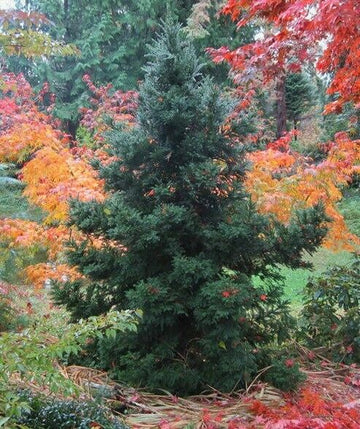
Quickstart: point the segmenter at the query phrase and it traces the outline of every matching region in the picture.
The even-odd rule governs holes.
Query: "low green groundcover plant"
[[[100,427],[103,429],[125,429],[126,427],[122,422],[111,414],[109,410],[94,402],[88,402],[72,400],[47,399],[42,396],[35,395],[27,391],[23,391],[19,395],[21,399],[29,404],[30,408],[24,411],[18,420],[18,424],[24,425],[28,428],[41,429],[86,429],[94,427]]]

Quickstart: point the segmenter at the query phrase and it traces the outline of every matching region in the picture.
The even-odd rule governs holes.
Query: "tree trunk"
[[[294,140],[297,141],[297,137],[298,123],[298,119],[296,118],[294,118],[294,129],[295,133],[294,136]]]
[[[286,131],[286,123],[287,115],[286,111],[285,88],[285,73],[278,78],[275,89],[276,93],[276,122],[277,126],[276,135],[277,139],[283,136]]]
[[[69,9],[69,2],[68,0],[64,0],[64,19],[66,32],[66,36],[69,41],[70,38],[70,32],[68,19]]]

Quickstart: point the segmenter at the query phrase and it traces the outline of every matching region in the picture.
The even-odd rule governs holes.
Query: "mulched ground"
[[[308,362],[304,370],[308,379],[296,393],[284,393],[264,383],[255,382],[246,390],[229,396],[216,391],[207,394],[183,398],[177,397],[166,392],[158,395],[126,387],[109,379],[106,373],[84,367],[74,366],[64,368],[64,375],[86,390],[91,395],[100,389],[107,397],[107,404],[114,412],[122,415],[130,428],[139,429],[157,428],[162,429],[253,429],[360,429],[360,368],[354,366],[336,365],[325,359],[314,363]]]

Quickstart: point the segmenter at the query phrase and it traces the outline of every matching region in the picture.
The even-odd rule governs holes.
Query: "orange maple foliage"
[[[26,161],[35,152],[46,144],[47,147],[57,148],[62,145],[57,135],[60,134],[48,124],[47,124],[31,120],[33,121],[27,121],[21,122],[15,125],[0,137],[0,160],[3,162],[13,162],[20,163]]]
[[[76,234],[64,225],[60,225],[52,227],[47,227],[36,222],[26,220],[5,218],[0,220],[0,237],[2,242],[7,244],[8,247],[19,247],[17,248],[25,247],[29,248],[35,246],[47,249],[50,260],[56,260],[58,256],[63,250],[64,243],[69,240],[70,236]]]
[[[33,285],[36,289],[40,289],[49,281],[54,280],[62,282],[65,282],[69,280],[73,281],[74,280],[83,277],[76,269],[65,264],[58,264],[49,262],[47,263],[41,263],[29,266],[25,268],[24,273],[28,282]]]
[[[10,219],[6,218],[0,220],[0,236],[2,240],[7,242],[11,247],[18,246],[31,246],[38,243],[41,245],[41,241],[44,239],[43,230],[39,224],[35,222],[25,220],[15,219]]]
[[[43,223],[39,224],[18,219],[0,219],[0,238],[10,247],[25,247],[40,246],[47,250],[50,265],[37,265],[26,270],[27,279],[37,285],[43,284],[47,278],[61,278],[65,276],[75,277],[75,270],[60,263],[64,246],[70,235],[80,240],[80,234],[66,227],[70,198],[77,198],[84,201],[104,199],[103,181],[98,178],[97,174],[88,161],[91,157],[90,150],[81,151],[70,147],[75,142],[70,142],[69,138],[56,128],[56,124],[51,117],[40,111],[35,101],[35,96],[28,84],[21,75],[3,74],[0,78],[0,162],[14,162],[22,166],[19,177],[26,185],[24,193],[31,203],[38,206],[44,210],[45,216]]]
[[[360,4],[358,0],[335,1],[301,0],[282,1],[264,0],[260,1],[240,0],[228,0],[223,8],[222,13],[229,15],[241,27],[260,18],[260,22],[265,22],[262,35],[254,42],[231,50],[226,47],[215,49],[208,49],[215,62],[227,62],[231,67],[231,75],[238,88],[238,93],[243,101],[237,106],[237,113],[248,110],[257,89],[273,83],[286,73],[300,71],[302,64],[312,61],[320,72],[331,72],[333,77],[327,93],[336,95],[336,100],[326,107],[326,112],[340,112],[345,102],[353,102],[356,107],[360,107],[360,29],[356,19],[360,11]],[[320,202],[324,204],[327,215],[332,220],[324,245],[336,249],[344,248],[354,250],[353,244],[359,244],[359,238],[349,233],[342,216],[337,209],[336,204],[342,197],[341,188],[347,185],[351,180],[352,175],[359,172],[360,156],[359,141],[351,141],[345,133],[340,133],[330,145],[325,160],[319,164],[289,149],[290,135],[268,145],[266,150],[255,152],[249,156],[253,166],[252,171],[247,174],[246,185],[260,211],[273,214],[286,223],[295,209],[308,207]]]
[[[339,133],[332,144],[325,160],[319,164],[314,164],[312,160],[290,150],[290,146],[284,151],[284,139],[279,150],[274,143],[269,149],[250,153],[249,158],[253,166],[246,176],[245,186],[261,212],[274,214],[280,221],[287,223],[294,210],[310,207],[320,202],[324,204],[326,213],[331,221],[328,225],[329,231],[324,242],[325,246],[334,249],[343,249],[354,250],[354,245],[360,244],[360,239],[348,231],[343,217],[337,209],[336,204],[342,197],[341,186],[346,186],[351,179],[352,175],[360,172],[360,141],[351,141],[345,133]]]
[[[48,264],[37,264],[26,268],[22,274],[26,282],[31,284],[38,288],[42,287],[47,279],[62,279],[66,274],[72,278],[76,277],[76,269],[67,266],[62,264],[58,265],[57,263],[61,258],[65,244],[73,233],[64,225],[60,225],[53,227],[47,227],[45,225],[30,221],[18,219],[10,219],[6,218],[0,220],[0,242],[10,248],[26,248],[30,249],[35,248],[41,248],[47,251],[48,259]]]
[[[115,248],[119,251],[119,256],[127,250],[118,243],[101,238],[83,234],[76,229],[67,227],[64,223],[56,226],[48,226],[44,224],[25,220],[5,218],[0,220],[0,242],[10,248],[42,248],[47,251],[48,259],[47,263],[40,263],[28,266],[24,271],[23,276],[27,283],[34,285],[37,288],[42,288],[48,279],[63,281],[70,279],[80,278],[81,274],[74,268],[63,263],[63,259],[64,248],[66,244],[70,239],[77,243],[81,243],[88,242],[92,248],[101,248],[104,246]]]
[[[67,220],[68,212],[68,204],[70,198],[77,198],[83,201],[88,201],[93,199],[102,200],[105,195],[103,189],[103,182],[99,180],[96,173],[93,169],[87,162],[80,158],[75,158],[68,148],[52,148],[46,146],[37,151],[33,159],[26,164],[22,170],[22,179],[27,185],[23,194],[28,198],[30,202],[44,209],[48,214],[45,219],[45,223],[63,222]]]

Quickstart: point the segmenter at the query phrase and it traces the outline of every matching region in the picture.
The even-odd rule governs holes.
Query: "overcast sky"
[[[9,8],[14,6],[14,1],[12,0],[0,0],[0,9]]]

